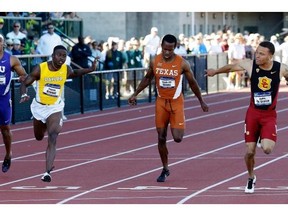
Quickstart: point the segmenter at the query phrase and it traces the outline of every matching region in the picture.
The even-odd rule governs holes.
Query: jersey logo
[[[0,66],[0,72],[3,73],[5,72],[5,66]]]
[[[266,91],[271,89],[271,85],[272,79],[269,78],[265,76],[266,77],[259,77],[258,80],[258,88],[262,90],[262,91]]]

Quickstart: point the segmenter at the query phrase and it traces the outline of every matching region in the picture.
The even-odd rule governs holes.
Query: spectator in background
[[[104,70],[108,70],[123,69],[123,64],[125,60],[124,59],[122,54],[118,49],[118,43],[112,41],[111,45],[111,49],[109,49],[106,53],[106,55],[104,65]],[[113,99],[118,96],[116,91],[113,90],[115,90],[114,86],[115,82],[115,79],[117,79],[117,72],[113,73],[110,73],[106,74],[105,79],[106,77],[106,91],[105,95],[106,99]]]
[[[54,32],[54,25],[51,23],[50,22],[47,26],[47,33],[44,33],[39,39],[37,47],[37,53],[44,55],[51,56],[53,52],[54,47],[58,45],[62,45],[62,41],[60,36]]]
[[[208,54],[215,54],[222,53],[223,51],[221,45],[221,36],[217,35],[215,35],[212,37],[211,46],[208,52],[210,53]]]
[[[13,42],[12,55],[21,55],[22,54],[21,45],[21,41],[18,39],[14,39]]]
[[[193,54],[205,54],[207,53],[207,49],[203,41],[203,36],[200,34],[195,37],[196,41],[195,39],[195,44],[192,49],[191,52]]]
[[[109,45],[108,42],[103,42],[102,45],[101,56],[99,60],[100,64],[99,63],[99,68],[100,70],[104,70],[104,65],[106,57],[106,54],[109,49]]]
[[[132,41],[126,41],[125,45],[125,49],[124,54],[125,52],[127,68],[135,68],[134,52],[133,48]],[[124,80],[126,80],[125,90],[124,93],[125,95],[129,95],[131,94],[133,90],[132,89],[134,76],[133,71],[125,71],[124,76]]]
[[[274,45],[275,49],[274,60],[280,62],[281,62],[280,52],[279,47],[280,47],[280,43],[278,42],[277,37],[276,35],[272,35],[270,38],[270,42]]]
[[[244,37],[243,41],[244,41],[245,54],[245,58],[248,59],[254,60],[255,56],[255,51],[252,46],[251,43],[251,41],[249,37]],[[243,87],[249,87],[250,85],[250,79],[249,75],[247,71],[245,71],[244,75],[241,75],[245,77],[244,78],[242,81],[244,81],[243,85],[245,86]]]
[[[182,55],[186,55],[187,53],[186,48],[185,50],[184,43],[182,46],[181,43],[180,39],[177,39],[177,44],[174,50],[175,54]]]
[[[137,39],[135,39],[131,42],[133,46],[133,54],[134,64],[134,68],[143,68],[143,53],[140,49],[140,41]],[[138,85],[144,77],[144,71],[142,70],[137,70],[136,73],[136,79]],[[133,88],[133,92],[134,94],[134,90]]]
[[[13,43],[12,39],[7,39],[6,42],[5,51],[9,53],[11,55],[12,55]]]
[[[83,68],[88,68],[89,66],[89,62],[88,64],[89,59],[88,57],[92,55],[92,53],[90,47],[86,44],[84,42],[84,38],[83,36],[79,36],[78,39],[78,43],[73,46],[71,52],[71,56],[70,56],[72,61],[78,65]]]
[[[27,38],[23,40],[23,44],[22,53],[25,54],[36,54],[36,47],[34,39],[34,37],[33,33],[29,33],[27,36]]]
[[[143,53],[141,49],[140,48],[140,41],[138,39],[134,38],[131,42],[131,43],[133,47],[133,51],[134,67],[137,68],[142,68],[143,66]],[[141,79],[144,77],[142,76],[140,79]],[[142,71],[141,73],[143,73]]]
[[[92,53],[90,57],[89,56],[90,61],[89,62],[89,66],[91,66],[93,61],[94,61],[95,58],[100,59],[101,57],[101,51],[99,50],[97,41],[93,40],[95,41],[92,41],[91,46],[91,53]],[[99,70],[100,64],[97,65],[97,70]]]
[[[6,38],[9,38],[13,40],[16,39],[22,40],[22,39],[26,38],[26,35],[20,31],[21,27],[21,25],[19,21],[15,21],[13,24],[13,30],[8,33],[7,32]]]
[[[228,53],[229,63],[232,64],[236,64],[245,59],[246,54],[245,49],[245,47],[243,41],[244,39],[242,34],[241,33],[237,33],[234,37],[234,42],[229,45]],[[237,72],[233,72],[229,73],[228,78],[229,85],[228,87],[229,89],[233,89],[234,87],[237,89],[241,88],[242,78],[243,72],[239,71],[235,71]]]
[[[21,41],[18,39],[14,39],[13,42],[13,47],[11,51],[12,51],[12,55],[21,55],[23,54],[22,49],[23,47]],[[19,59],[21,63],[21,65],[25,68],[27,65],[27,59]]]
[[[158,49],[160,46],[160,38],[158,35],[158,30],[156,27],[152,27],[150,31],[150,34],[146,35],[143,42],[144,48],[144,66],[147,67],[148,67],[150,60],[154,58],[157,53]]]
[[[222,36],[222,40],[220,44],[221,44],[221,49],[222,47],[223,52],[228,52],[229,46],[228,39],[229,39],[227,34],[223,34]]]

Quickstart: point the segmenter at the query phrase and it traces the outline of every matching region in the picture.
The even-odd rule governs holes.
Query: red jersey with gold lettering
[[[266,110],[274,110],[276,107],[279,89],[280,83],[280,68],[281,64],[277,61],[273,61],[273,65],[271,69],[272,70],[264,70],[259,67],[254,60],[253,65],[251,77],[251,97],[250,106],[252,106],[257,109]]]
[[[177,55],[175,57],[173,61],[171,62],[165,62],[162,57],[162,54],[160,54],[155,57],[154,68],[154,73],[156,84],[157,92],[159,97],[166,99],[174,99],[178,98],[181,94],[182,92],[182,81],[183,77],[182,72],[182,62],[183,60],[181,56]]]

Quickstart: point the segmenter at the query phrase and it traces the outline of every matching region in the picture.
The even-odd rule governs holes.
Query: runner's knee
[[[263,150],[265,154],[270,154],[272,152],[272,148],[268,147],[263,147]]]
[[[35,137],[37,141],[41,141],[44,137],[44,135],[36,135],[35,133]]]
[[[247,152],[245,156],[245,158],[251,159],[252,158],[255,156],[255,152]]]
[[[174,137],[174,141],[177,143],[180,143],[182,141],[182,137]]]

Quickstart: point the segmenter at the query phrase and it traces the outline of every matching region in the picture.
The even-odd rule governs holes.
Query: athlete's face
[[[256,50],[255,57],[257,66],[258,65],[263,65],[269,63],[273,58],[273,57],[269,51],[269,49],[265,47],[259,46],[258,47]]]
[[[162,55],[164,59],[169,59],[174,55],[175,43],[169,43],[165,41],[163,41],[162,48]]]
[[[55,66],[59,66],[58,67],[63,65],[65,63],[67,55],[67,51],[63,49],[59,49],[57,50],[56,50],[52,57],[53,57],[52,59]]]

